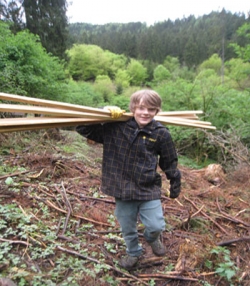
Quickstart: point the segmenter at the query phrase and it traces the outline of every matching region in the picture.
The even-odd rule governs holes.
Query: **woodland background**
[[[174,21],[168,20],[148,26],[144,23],[112,23],[104,25],[93,25],[86,23],[69,24],[66,15],[68,5],[67,1],[33,1],[29,0],[17,1],[0,1],[0,56],[0,90],[3,92],[62,101],[96,107],[108,105],[117,105],[124,109],[128,109],[129,96],[136,90],[143,88],[153,88],[163,97],[163,111],[182,110],[204,110],[203,118],[217,127],[218,136],[223,138],[223,148],[214,142],[209,142],[208,136],[194,130],[184,130],[170,126],[180,154],[190,157],[201,163],[210,159],[225,164],[225,153],[221,149],[232,148],[231,135],[248,147],[250,143],[249,132],[250,112],[249,107],[250,75],[250,18],[240,14],[233,14],[227,11],[215,12],[196,18],[192,16]]]

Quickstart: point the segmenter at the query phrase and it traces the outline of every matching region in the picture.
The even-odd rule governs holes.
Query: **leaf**
[[[10,177],[9,177],[5,180],[5,184],[8,185],[12,185],[14,182],[12,178]]]
[[[235,275],[235,271],[231,269],[227,269],[225,272],[225,275],[228,281],[230,281],[233,276]]]

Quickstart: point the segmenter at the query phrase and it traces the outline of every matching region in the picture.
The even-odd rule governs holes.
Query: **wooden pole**
[[[33,117],[31,118],[22,118],[0,119],[0,132],[8,132],[17,131],[30,130],[48,128],[60,127],[69,126],[73,126],[85,124],[93,124],[103,122],[109,122],[114,119],[109,118],[105,120],[96,118],[97,119],[85,118],[64,118],[42,117]],[[163,118],[160,117],[158,121],[165,125],[166,124],[171,125],[191,127],[209,129],[215,129],[215,126],[205,125],[201,123],[194,121],[195,122],[190,122],[186,120],[179,121]],[[123,119],[119,121],[124,121]],[[115,120],[118,121],[120,120]]]
[[[92,113],[74,111],[70,110],[53,108],[48,107],[32,106],[24,105],[4,104],[0,104],[0,111],[5,112],[17,112],[26,113],[39,114],[43,114],[51,116],[67,117],[80,118],[91,118],[95,119],[100,118],[98,119],[103,119],[112,118],[110,117],[110,113],[108,110],[108,114],[97,114],[92,111]],[[120,118],[125,120],[129,118],[129,116],[124,115]]]
[[[119,121],[125,121],[132,117],[133,113],[125,113],[117,119],[112,119],[110,110],[101,109],[66,103],[23,96],[3,93],[0,93],[0,99],[7,101],[12,101],[24,103],[26,105],[14,104],[0,104],[0,111],[7,112],[13,112],[39,114],[45,115],[48,117],[33,117],[13,119],[0,119],[0,132],[8,132],[37,129],[68,126],[72,126],[84,124],[92,124],[100,122]],[[160,122],[163,124],[208,129],[217,129],[209,122],[198,120],[198,116],[195,114],[202,114],[202,111],[172,111],[170,112],[160,112],[155,116],[155,120]],[[35,106],[31,106],[27,104],[35,104]]]
[[[110,115],[110,112],[107,110],[96,108],[88,107],[80,105],[76,105],[68,103],[61,102],[49,100],[34,98],[23,96],[4,93],[0,93],[0,99],[8,101],[12,101],[22,103],[35,105],[49,107],[57,108],[61,109],[78,111],[90,113],[106,115]],[[163,116],[185,116],[189,117],[191,116],[195,116],[195,114],[201,114],[204,112],[199,110],[197,111],[176,111],[164,112],[160,112],[156,115]],[[132,116],[132,113],[126,113],[126,115]]]
[[[2,93],[0,93],[0,99],[8,101],[21,102],[21,103],[37,105],[62,109],[72,110],[76,111],[87,112],[93,112],[97,114],[108,115],[111,113],[107,110],[96,108],[88,107],[80,105],[76,105],[68,103],[61,102],[49,100],[40,99],[17,95]]]

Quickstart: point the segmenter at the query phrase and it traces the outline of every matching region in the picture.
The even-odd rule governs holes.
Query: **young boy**
[[[77,132],[87,138],[103,144],[102,182],[102,186],[101,190],[106,194],[115,197],[116,205],[115,214],[121,227],[122,234],[126,244],[126,248],[127,255],[119,261],[119,265],[126,269],[131,269],[136,265],[142,252],[142,248],[139,244],[137,229],[137,225],[138,213],[145,228],[144,233],[144,237],[151,247],[154,254],[158,256],[164,256],[166,253],[166,249],[160,239],[160,234],[165,228],[165,222],[160,199],[161,197],[161,176],[157,172],[157,166],[158,164],[170,182],[170,198],[177,198],[181,190],[181,174],[177,167],[177,154],[168,129],[158,122],[154,121],[154,116],[161,110],[161,99],[157,92],[150,90],[141,90],[134,93],[131,97],[129,108],[134,117],[125,122],[113,122],[102,124],[96,124],[76,127]]]

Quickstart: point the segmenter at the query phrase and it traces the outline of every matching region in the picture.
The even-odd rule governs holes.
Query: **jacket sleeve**
[[[159,150],[159,165],[160,167],[166,175],[167,178],[170,182],[170,198],[177,198],[179,195],[181,191],[181,173],[179,169],[177,168],[178,164],[178,159],[175,147],[170,134],[168,130],[166,128],[165,131],[162,135],[160,139]]]
[[[90,125],[84,125],[78,126],[76,127],[76,131],[81,135],[85,137],[98,143],[103,143],[103,124],[94,124]]]

